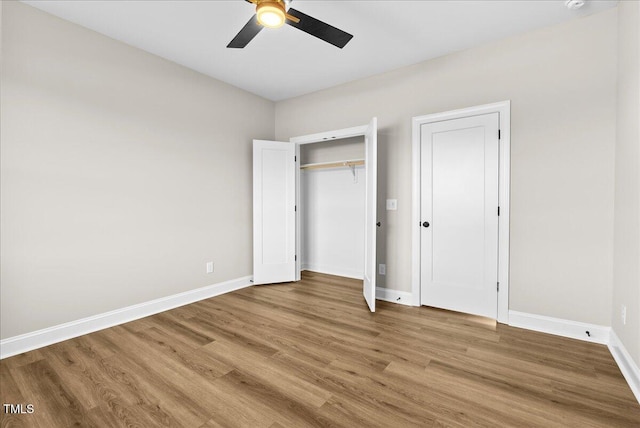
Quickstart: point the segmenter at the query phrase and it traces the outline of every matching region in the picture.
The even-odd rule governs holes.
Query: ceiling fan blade
[[[343,48],[353,37],[352,35],[292,8],[289,8],[287,13],[301,20],[297,24],[289,19],[285,20],[287,24],[303,31],[309,34],[327,42],[339,48]]]
[[[263,26],[259,24],[257,19],[257,15],[254,15],[245,25],[240,31],[227,46],[227,48],[243,48],[262,30]]]

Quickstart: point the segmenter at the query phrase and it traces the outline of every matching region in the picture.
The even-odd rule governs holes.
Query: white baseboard
[[[536,331],[601,344],[609,344],[611,328],[609,327],[550,317],[509,310],[509,325],[512,326]]]
[[[325,274],[340,276],[355,279],[363,280],[363,273],[356,270],[345,269],[328,266],[312,264],[307,264],[303,263],[301,266],[301,270],[306,270],[315,272]]]
[[[376,287],[376,299],[404,305],[413,306],[412,299],[413,301],[413,295],[409,292],[395,290],[386,288]]]
[[[100,330],[155,314],[198,301],[216,296],[247,287],[252,285],[251,281],[252,275],[227,281],[184,292],[92,316],[5,339],[0,341],[0,360],[5,358]]]
[[[640,404],[640,369],[630,355],[624,345],[620,340],[612,328],[610,338],[609,349],[636,398],[636,399]]]

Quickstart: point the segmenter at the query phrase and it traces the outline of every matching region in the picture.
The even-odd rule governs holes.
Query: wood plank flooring
[[[463,427],[640,427],[640,407],[605,346],[512,328],[482,318],[428,308],[414,308],[379,301],[376,314],[368,313],[359,281],[307,272],[301,282],[248,288],[0,361],[0,402],[34,405],[34,414],[1,414],[1,427],[69,427],[73,426],[118,427],[417,427],[440,426]]]

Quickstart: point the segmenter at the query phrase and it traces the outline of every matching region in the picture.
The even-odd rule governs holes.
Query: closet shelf
[[[354,159],[352,160],[348,160],[331,162],[317,163],[305,164],[300,166],[301,169],[317,169],[330,168],[349,167],[354,168],[355,166],[364,165],[365,161],[364,159]]]

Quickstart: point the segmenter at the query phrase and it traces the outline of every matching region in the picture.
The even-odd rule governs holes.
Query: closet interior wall
[[[300,145],[300,158],[301,172],[300,179],[301,263],[301,269],[353,278],[362,279],[364,270],[364,229],[365,207],[365,182],[364,165],[349,166],[345,165],[326,167],[330,164],[364,159],[365,155],[364,137],[350,138]]]

